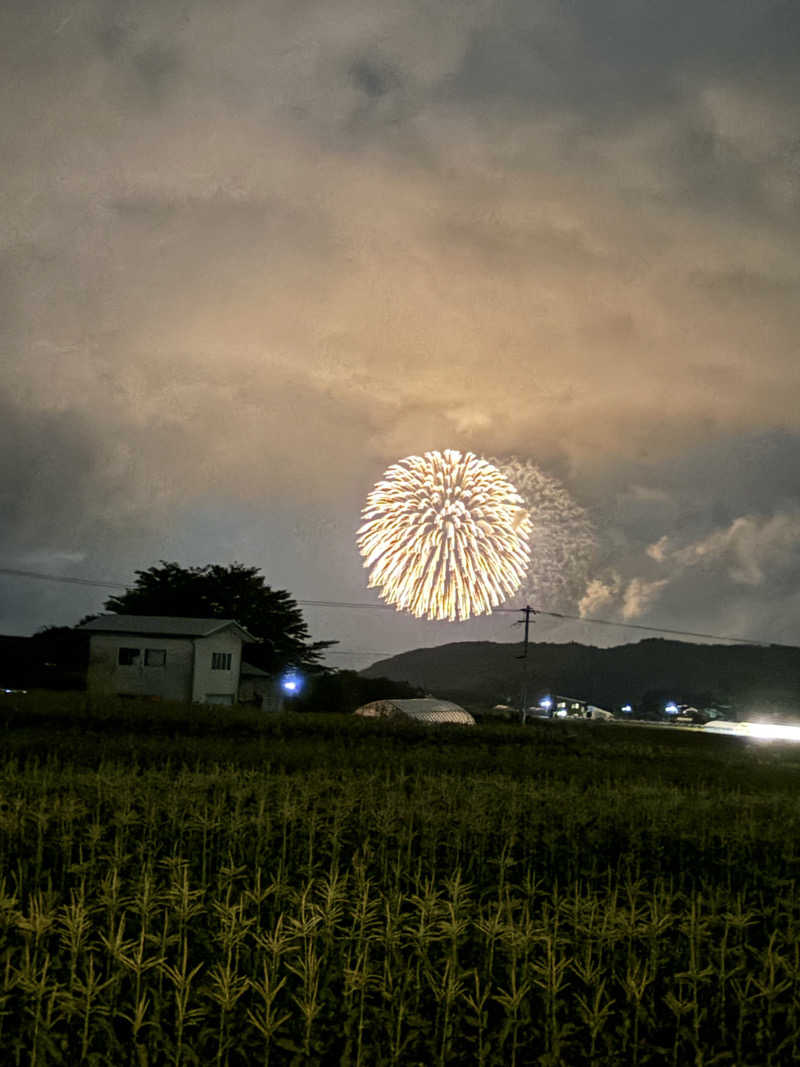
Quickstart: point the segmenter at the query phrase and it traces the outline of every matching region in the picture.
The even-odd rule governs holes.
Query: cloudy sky
[[[449,447],[533,463],[591,516],[597,538],[592,564],[569,603],[537,605],[623,621],[794,643],[800,630],[800,23],[796,0],[430,0],[284,0],[4,0],[0,19],[0,567],[118,581],[162,558],[188,564],[242,561],[300,599],[373,602],[353,539],[365,495],[389,463],[408,454]],[[512,640],[511,615],[446,627],[375,610],[308,609],[313,636],[341,639],[339,665],[369,663],[369,653],[474,638]],[[100,609],[103,590],[0,575],[0,633],[26,633]],[[641,637],[637,631],[537,621],[537,636],[607,644]]]

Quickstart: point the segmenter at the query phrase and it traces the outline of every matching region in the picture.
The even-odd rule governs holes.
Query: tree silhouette
[[[121,595],[109,597],[104,606],[109,611],[120,614],[173,616],[234,619],[258,639],[258,643],[244,645],[243,658],[271,674],[292,666],[317,673],[324,670],[320,662],[324,649],[338,642],[334,641],[312,642],[300,609],[288,592],[270,588],[257,568],[235,563],[225,566],[219,564],[185,568],[176,563],[161,560],[159,565],[136,572],[136,583]]]
[[[304,692],[293,703],[294,708],[303,711],[350,713],[364,704],[378,700],[419,698],[424,696],[425,691],[421,688],[402,682],[382,677],[376,678],[363,677],[353,670],[337,670],[314,679]]]

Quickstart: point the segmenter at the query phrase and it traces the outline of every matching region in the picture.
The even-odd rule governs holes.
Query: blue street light
[[[287,695],[296,695],[302,687],[302,680],[295,672],[288,672],[281,680],[281,687]]]
[[[549,710],[552,706],[552,699],[548,696],[544,696],[539,702],[539,706],[545,710]]]
[[[626,704],[621,707],[621,711],[625,713],[631,713],[633,709],[631,704]]]

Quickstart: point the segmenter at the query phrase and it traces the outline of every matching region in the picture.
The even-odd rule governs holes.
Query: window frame
[[[152,648],[145,648],[144,665],[150,667],[164,668],[166,665],[166,649]],[[154,654],[161,657],[159,662],[151,662],[150,656]]]
[[[232,652],[212,651],[211,660],[211,670],[228,671],[232,671]]]
[[[128,646],[119,646],[117,650],[117,666],[126,666],[124,667],[137,666],[140,664],[141,648],[135,648]],[[123,659],[123,653],[127,655]]]

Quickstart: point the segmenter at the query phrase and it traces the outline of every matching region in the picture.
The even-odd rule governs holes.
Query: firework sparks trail
[[[529,560],[530,521],[518,491],[493,465],[471,453],[447,450],[406,458],[389,467],[367,497],[356,539],[366,568],[370,568],[368,587],[377,588],[385,601],[420,618],[464,620],[473,615],[486,614],[512,596],[524,580]]]
[[[545,474],[532,462],[512,456],[506,458],[486,457],[518,490],[531,519],[530,551],[531,559],[527,577],[517,599],[554,610],[567,609],[584,595],[592,561],[597,545],[594,526],[586,510],[577,503],[561,483]]]

